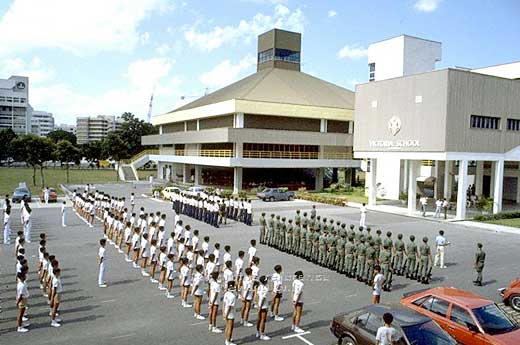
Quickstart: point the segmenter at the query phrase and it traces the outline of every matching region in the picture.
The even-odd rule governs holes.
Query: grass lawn
[[[504,219],[494,220],[484,221],[484,223],[488,223],[493,224],[520,228],[520,218],[512,218],[510,219]]]
[[[329,192],[313,192],[312,194],[321,196],[326,197],[342,197],[346,198],[349,202],[362,203],[368,203],[368,196],[367,198],[364,194],[358,193],[355,190],[353,193]]]
[[[33,168],[12,168],[0,167],[0,195],[3,196],[6,194],[12,195],[13,191],[17,187],[19,182],[25,182],[34,196],[38,195],[41,190],[41,181],[40,172],[37,168],[36,175],[36,187],[32,183]],[[69,174],[71,184],[98,183],[116,182],[118,178],[115,170],[104,170],[70,169]],[[59,194],[63,194],[59,188],[59,184],[63,184],[67,183],[66,174],[66,170],[59,168],[49,168],[44,169],[45,185],[56,189]]]

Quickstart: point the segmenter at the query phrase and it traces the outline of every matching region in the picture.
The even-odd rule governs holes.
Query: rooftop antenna
[[[154,86],[150,99],[148,114],[147,119],[149,124],[150,123],[151,123],[152,106],[153,102],[153,98],[154,94],[155,86]]]

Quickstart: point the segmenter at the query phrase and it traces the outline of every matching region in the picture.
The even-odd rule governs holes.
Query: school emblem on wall
[[[400,118],[396,116],[392,116],[388,122],[388,127],[390,130],[393,136],[394,136],[400,131],[402,123]]]

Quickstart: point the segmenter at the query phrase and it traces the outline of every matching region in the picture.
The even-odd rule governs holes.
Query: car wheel
[[[270,202],[274,202],[275,201],[274,197],[270,197],[269,200]]]
[[[357,345],[357,343],[355,339],[350,336],[347,335],[342,338],[338,339],[338,344],[341,345]]]
[[[520,312],[520,294],[514,294],[509,297],[509,304],[515,311]]]

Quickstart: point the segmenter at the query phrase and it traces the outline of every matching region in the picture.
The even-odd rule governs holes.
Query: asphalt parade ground
[[[208,333],[208,322],[194,319],[192,309],[181,308],[178,285],[174,289],[175,299],[167,299],[161,291],[128,262],[111,246],[107,244],[108,251],[106,274],[108,288],[97,288],[97,259],[98,240],[102,237],[102,225],[96,220],[94,228],[90,228],[67,207],[67,227],[62,228],[59,205],[38,205],[32,209],[32,243],[25,245],[30,269],[28,278],[30,331],[24,334],[16,333],[15,276],[15,262],[13,242],[16,232],[21,229],[18,206],[13,207],[11,246],[0,245],[0,344],[117,344],[224,344],[224,335]],[[270,344],[330,345],[336,342],[329,330],[330,321],[335,314],[361,307],[370,303],[371,289],[364,284],[299,258],[259,244],[257,254],[261,258],[260,274],[270,275],[276,263],[283,266],[286,291],[281,306],[281,313],[286,319],[280,323],[268,318],[266,332],[271,338]],[[441,228],[452,245],[446,249],[446,269],[434,269],[430,286],[452,286],[472,291],[500,303],[497,289],[506,285],[520,273],[519,235],[465,227],[454,223],[444,224],[419,219],[373,212],[368,212],[367,222],[374,230],[380,227],[384,232],[403,233],[406,239],[413,233],[418,240],[428,235],[433,252],[433,240]],[[199,230],[201,239],[206,235],[211,237],[210,244],[232,245],[233,261],[239,250],[247,251],[251,239],[259,236],[258,218],[262,212],[279,214],[286,217],[294,217],[296,209],[310,210],[312,202],[296,201],[267,203],[260,201],[253,202],[254,226],[249,227],[241,223],[231,222],[218,229],[183,216],[183,222]],[[63,292],[60,311],[63,322],[60,328],[50,328],[49,308],[39,289],[37,278],[37,253],[39,232],[47,233],[47,250],[56,256],[62,271]],[[148,211],[161,211],[167,213],[167,232],[171,231],[174,216],[170,203],[143,197],[142,194],[150,188],[146,185],[114,184],[95,187],[111,195],[129,197],[131,191],[136,193],[136,206],[143,206]],[[305,273],[304,307],[301,327],[307,332],[298,336],[290,331],[292,308],[289,298],[292,275],[297,269]],[[381,303],[397,303],[405,292],[423,289],[425,285],[400,277],[394,277],[393,292],[383,292]],[[359,222],[359,210],[320,204],[317,208],[317,214],[350,224]],[[477,241],[482,242],[487,253],[483,287],[473,287],[473,261]],[[247,328],[236,324],[233,341],[238,344],[259,344],[254,327]],[[202,314],[207,316],[207,302],[203,300]],[[223,323],[220,311],[216,324],[222,329]],[[256,310],[252,309],[250,322],[256,322]],[[242,306],[238,301],[237,310]]]

